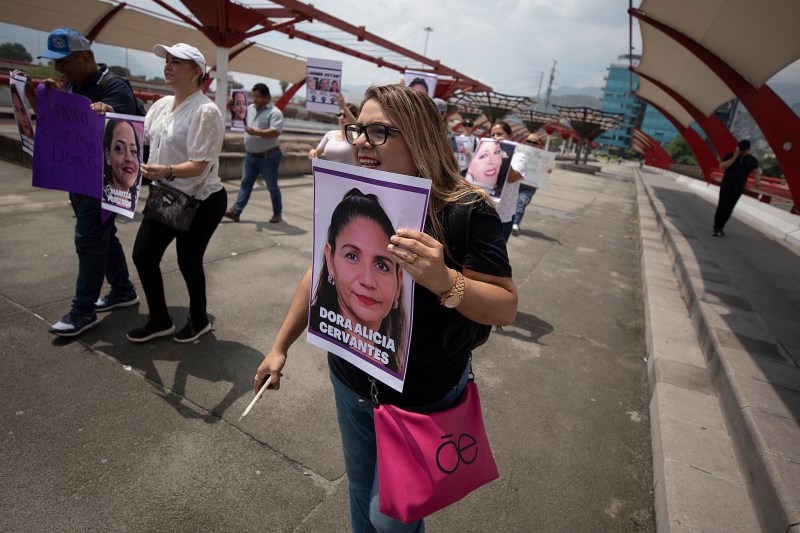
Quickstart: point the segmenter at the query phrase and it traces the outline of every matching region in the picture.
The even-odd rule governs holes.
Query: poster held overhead
[[[339,106],[336,100],[338,95],[341,91],[342,62],[322,59],[308,58],[307,63],[306,81],[307,85],[306,96],[306,106],[309,111],[313,111],[335,113],[339,112]]]
[[[436,74],[411,70],[406,70],[404,73],[404,82],[407,87],[425,92],[432,98],[434,98],[438,77]]]
[[[390,237],[399,228],[423,230],[431,184],[430,180],[351,166],[340,163],[315,159],[312,163],[314,179],[314,225],[312,274],[307,341],[347,361],[387,385],[401,392],[408,367],[414,364],[409,351],[413,310],[414,283],[387,249]]]

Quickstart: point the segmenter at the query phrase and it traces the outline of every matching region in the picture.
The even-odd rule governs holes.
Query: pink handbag
[[[379,509],[381,513],[406,523],[412,523],[457,501],[481,486],[499,477],[483,424],[479,396],[476,383],[469,381],[459,404],[445,411],[427,414],[409,412],[390,405],[381,405],[374,410],[378,463],[379,489]]]

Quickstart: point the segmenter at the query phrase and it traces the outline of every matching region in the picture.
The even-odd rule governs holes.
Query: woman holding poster
[[[348,479],[352,531],[419,531],[425,527],[421,520],[409,526],[382,514],[378,509],[377,456],[371,394],[377,394],[379,401],[419,412],[436,412],[450,408],[459,401],[467,381],[472,348],[487,325],[509,325],[516,317],[517,297],[499,218],[489,199],[479,189],[461,179],[444,124],[433,101],[425,94],[398,84],[368,88],[356,123],[346,125],[347,140],[352,144],[360,167],[431,179],[433,185],[424,232],[398,227],[386,248],[388,255],[415,283],[413,298],[413,320],[405,383],[401,393],[373,379],[366,373],[342,358],[329,353],[328,358]],[[309,318],[312,273],[310,268],[299,283],[284,322],[256,373],[254,385],[256,392],[270,375],[270,388],[279,389],[289,347],[305,331]]]
[[[142,154],[139,137],[132,123],[125,120],[115,119],[108,119],[105,126],[104,139],[104,159],[103,202],[130,212],[135,208],[140,176],[140,167]]]
[[[353,104],[345,104],[342,96],[338,94],[337,99],[340,106],[340,110],[337,114],[339,129],[329,131],[322,139],[317,147],[310,150],[308,154],[309,159],[322,158],[332,161],[336,161],[347,164],[355,165],[355,158],[351,146],[345,139],[345,133],[344,128],[347,123],[355,121],[358,110]]]
[[[164,78],[175,95],[165,96],[154,103],[145,117],[144,130],[145,140],[150,146],[148,163],[141,166],[144,176],[200,200],[189,231],[179,231],[146,216],[142,221],[134,244],[133,257],[147,300],[149,312],[148,320],[143,326],[129,331],[127,337],[129,341],[139,343],[174,334],[175,328],[166,301],[160,263],[166,250],[172,242],[176,242],[177,262],[189,294],[189,316],[187,322],[172,338],[177,342],[191,342],[212,330],[207,313],[206,283],[203,265],[204,253],[226,210],[227,195],[218,174],[220,153],[226,125],[217,105],[202,92],[206,66],[205,58],[197,48],[183,42],[170,47],[159,44],[154,47],[154,54],[165,59]]]

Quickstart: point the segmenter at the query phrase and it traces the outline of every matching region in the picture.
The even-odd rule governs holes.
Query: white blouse
[[[323,138],[315,150],[322,153],[323,157],[327,160],[340,162],[352,165],[355,165],[355,157],[353,153],[353,148],[345,139],[337,140],[337,134],[342,130],[330,130]]]
[[[173,110],[174,96],[167,96],[158,100],[152,105],[145,118],[144,127],[144,135],[145,143],[150,145],[148,164],[174,165],[190,161],[205,161],[209,163],[200,175],[189,178],[179,178],[167,184],[202,201],[212,194],[222,189],[221,179],[218,174],[220,154],[224,137],[224,120],[215,103],[198,90],[181,103],[177,108]]]
[[[512,157],[511,163],[511,167],[522,175],[522,179],[512,183],[506,182],[503,188],[500,199],[495,208],[500,216],[501,222],[506,223],[511,221],[516,211],[516,207],[520,186],[525,177],[525,173],[527,161],[526,155],[521,152],[515,151]]]

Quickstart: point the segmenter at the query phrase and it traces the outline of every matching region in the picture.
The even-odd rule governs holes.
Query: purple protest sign
[[[38,103],[32,186],[77,193],[100,199],[102,194],[103,170],[103,157],[102,136],[104,119],[91,109],[89,99],[82,96],[54,89],[46,89],[41,83],[38,88],[37,99]]]

